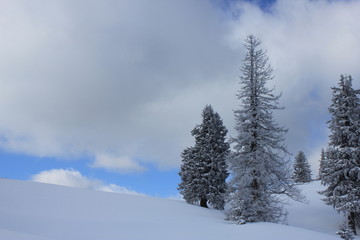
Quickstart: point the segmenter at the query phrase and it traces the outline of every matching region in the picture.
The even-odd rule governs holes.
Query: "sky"
[[[180,152],[195,143],[190,131],[201,122],[201,110],[209,103],[220,115],[229,131],[228,137],[235,136],[233,111],[240,106],[235,94],[239,88],[240,69],[245,52],[243,46],[245,37],[251,33],[261,38],[274,72],[274,79],[267,84],[281,94],[280,104],[286,108],[273,114],[275,119],[290,131],[286,134],[286,144],[290,153],[290,161],[300,149],[305,153],[316,176],[321,148],[326,148],[329,133],[326,122],[330,117],[327,110],[331,100],[331,88],[337,84],[340,74],[352,74],[355,88],[360,88],[360,27],[359,23],[360,0],[274,0],[268,1],[252,0],[182,0],[150,0],[57,1],[0,0],[0,177],[45,182],[92,189],[165,197],[178,197],[176,187],[180,180],[178,174],[181,161]]]

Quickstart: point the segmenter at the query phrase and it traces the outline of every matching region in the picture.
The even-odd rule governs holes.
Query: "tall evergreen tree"
[[[358,96],[360,91],[352,89],[352,77],[341,75],[338,86],[332,88],[333,92],[332,103],[329,109],[332,119],[328,122],[330,131],[329,142],[326,157],[326,170],[321,182],[328,188],[321,192],[326,198],[324,199],[325,203],[332,206],[339,212],[344,212],[347,216],[349,228],[356,234],[356,219],[360,212],[360,104]]]
[[[224,126],[219,114],[215,112],[211,106],[207,104],[202,113],[202,124],[196,126],[191,132],[195,139],[195,146],[185,149],[182,153],[182,166],[179,174],[181,177],[181,182],[178,188],[186,201],[191,204],[199,204],[203,207],[208,207],[207,203],[210,203],[215,209],[224,209],[224,196],[226,192],[226,179],[228,176],[226,158],[229,152],[229,144],[226,140],[227,129]]]
[[[278,222],[284,220],[286,215],[283,209],[283,201],[279,198],[279,194],[286,194],[294,198],[299,199],[301,194],[294,186],[291,174],[289,162],[284,160],[287,155],[287,151],[284,145],[285,134],[287,130],[281,127],[274,121],[273,114],[273,110],[283,109],[278,106],[278,100],[281,95],[273,95],[273,89],[267,88],[266,83],[272,79],[272,69],[268,63],[268,59],[265,52],[259,48],[261,41],[253,35],[247,36],[245,47],[247,51],[242,68],[241,85],[241,90],[239,90],[237,96],[241,103],[241,109],[235,110],[235,115],[237,136],[230,141],[235,145],[234,150],[229,156],[228,161],[231,178],[229,182],[229,191],[227,219],[239,222],[239,223],[264,221],[267,222]]]
[[[310,166],[305,155],[302,151],[299,151],[296,157],[295,156],[294,169],[294,173],[293,178],[296,183],[301,183],[310,182],[311,180],[311,171]]]

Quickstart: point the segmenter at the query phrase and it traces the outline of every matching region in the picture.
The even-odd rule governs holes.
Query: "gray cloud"
[[[142,170],[137,161],[149,161],[164,167],[178,166],[181,149],[189,138],[189,126],[193,126],[201,108],[208,101],[197,96],[204,97],[209,84],[225,83],[234,80],[227,74],[230,65],[236,66],[236,54],[227,46],[225,36],[227,29],[221,20],[222,14],[206,1],[159,1],[155,4],[151,1],[52,1],[46,2],[2,1],[0,30],[2,37],[0,62],[1,86],[0,112],[3,117],[0,121],[0,128],[2,136],[2,147],[9,150],[44,156],[74,157],[85,154],[93,159],[92,167],[114,168],[118,170]]]
[[[232,8],[239,16],[235,19],[218,9],[209,1],[152,1],[46,1],[0,1],[0,76],[0,119],[1,147],[8,150],[43,156],[74,157],[85,155],[92,159],[90,166],[121,171],[143,171],[142,163],[151,162],[161,168],[176,167],[180,162],[179,154],[183,148],[194,143],[189,131],[200,121],[201,110],[207,104],[212,104],[222,117],[232,136],[234,134],[233,110],[239,106],[235,96],[243,51],[242,46],[244,37],[251,32],[263,39],[263,47],[267,49],[276,78],[272,84],[284,94],[280,102],[287,108],[276,115],[281,123],[289,128],[288,145],[291,152],[303,150],[315,160],[320,148],[326,144],[327,131],[325,123],[331,95],[330,87],[335,85],[340,73],[351,73],[357,82],[360,77],[358,65],[360,61],[359,46],[360,30],[357,21],[360,4],[356,1],[338,1],[278,0],[269,12],[264,13],[255,5],[239,2]]]

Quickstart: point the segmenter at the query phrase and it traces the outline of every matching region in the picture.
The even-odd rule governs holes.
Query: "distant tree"
[[[358,96],[359,90],[352,89],[352,77],[341,75],[338,86],[332,88],[333,92],[332,103],[329,109],[332,119],[328,122],[330,131],[329,143],[326,155],[326,169],[322,177],[322,184],[326,186],[325,190],[321,192],[326,198],[324,199],[325,203],[334,207],[337,211],[345,213],[348,222],[348,226],[356,235],[357,218],[360,212],[360,104]]]
[[[230,141],[234,144],[234,150],[229,156],[228,161],[231,178],[229,182],[229,196],[227,200],[228,211],[227,212],[227,219],[240,223],[251,222],[277,222],[281,221],[285,218],[286,214],[283,208],[284,201],[278,195],[285,194],[296,199],[300,199],[300,192],[294,187],[290,169],[289,162],[283,159],[288,155],[284,142],[286,130],[278,125],[273,118],[273,110],[283,109],[278,106],[278,99],[281,97],[273,94],[273,89],[268,89],[266,83],[272,79],[272,69],[268,63],[268,59],[265,52],[259,48],[261,41],[253,35],[249,35],[246,39],[245,47],[247,51],[242,68],[241,85],[241,90],[239,90],[237,96],[241,103],[241,109],[235,110],[235,115],[237,136]]]
[[[215,209],[224,209],[224,196],[227,188],[226,179],[228,176],[226,158],[229,152],[229,144],[226,140],[227,129],[224,126],[219,114],[215,112],[211,106],[207,104],[202,113],[202,124],[196,126],[191,132],[195,139],[195,146],[185,149],[182,153],[182,165],[179,174],[181,177],[181,182],[178,188],[186,201],[191,204],[198,204],[203,207],[208,207],[207,203],[210,203]]]
[[[300,150],[295,158],[294,167],[293,166],[294,170],[293,178],[295,182],[300,183],[310,182],[311,180],[311,171],[310,166],[306,158],[305,154],[301,151]]]
[[[327,166],[326,159],[326,155],[324,149],[321,149],[320,161],[319,172],[319,179],[322,180],[324,175],[326,175],[326,170]]]

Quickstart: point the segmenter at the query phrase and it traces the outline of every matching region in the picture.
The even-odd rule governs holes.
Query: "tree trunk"
[[[200,206],[206,208],[208,208],[207,201],[207,199],[205,198],[201,198],[200,202]]]
[[[348,227],[353,231],[354,235],[357,235],[356,229],[355,218],[355,214],[354,212],[350,212],[348,215]]]

